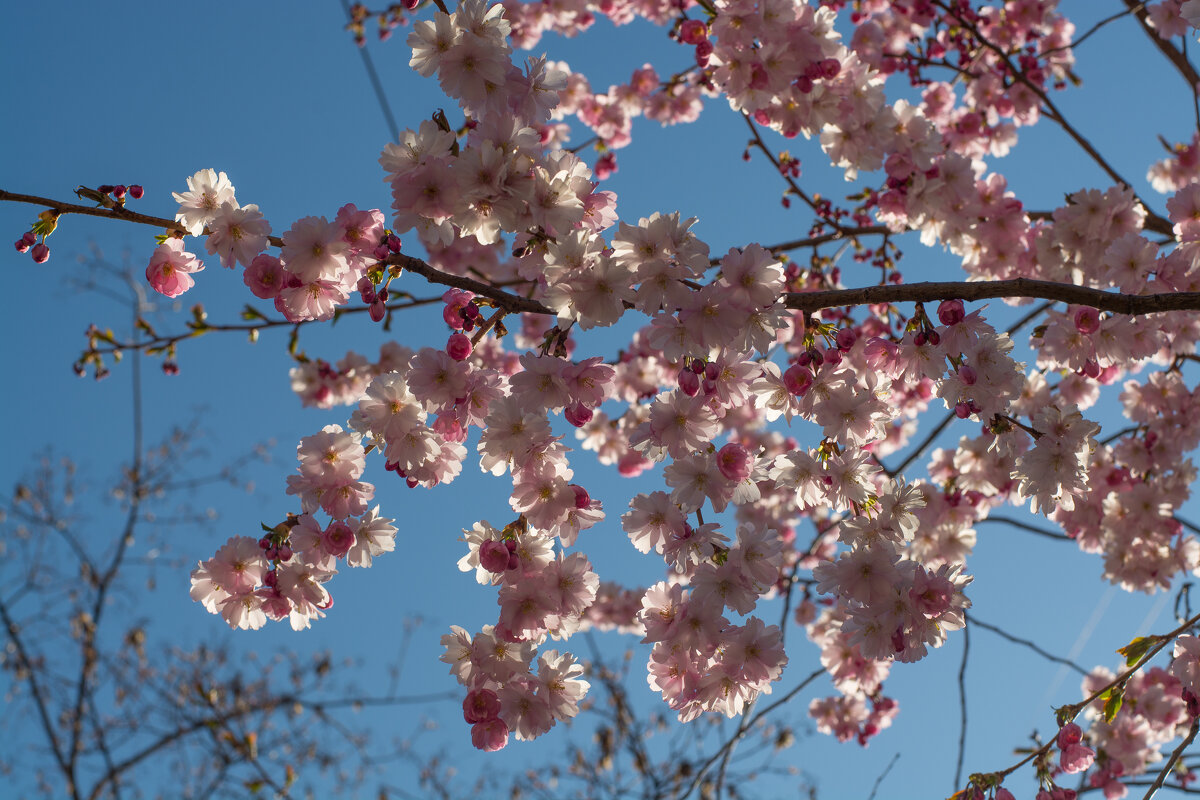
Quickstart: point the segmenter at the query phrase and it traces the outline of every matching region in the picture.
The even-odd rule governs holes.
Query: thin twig
[[[969,653],[969,628],[970,618],[964,612],[963,643],[963,652],[957,679],[960,698],[960,729],[954,786],[955,791],[960,784],[961,775],[965,754],[968,718],[966,688],[965,684]]]
[[[990,515],[990,516],[977,520],[975,524],[986,523],[1006,524],[1043,537],[1058,540],[1074,541],[1073,538],[1063,533],[1046,530],[1013,518],[999,515]]]
[[[1183,752],[1192,742],[1200,729],[1200,718],[1194,718],[1187,735],[1176,748],[1143,797],[1143,800],[1151,800],[1159,788],[1161,788],[1165,779],[1181,756]]]
[[[1049,661],[1060,664],[1069,668],[1084,676],[1089,675],[1088,671],[1074,661],[1050,653],[1031,641],[1011,634],[999,627],[982,621],[972,614],[969,621],[970,625],[976,626],[994,633],[1008,641],[1026,647]]]

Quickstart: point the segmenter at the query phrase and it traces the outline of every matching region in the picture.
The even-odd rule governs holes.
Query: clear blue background
[[[7,4],[0,14],[7,36],[0,54],[0,188],[68,200],[77,184],[141,183],[147,195],[132,208],[170,218],[187,177],[208,166],[229,173],[241,203],[257,203],[280,234],[301,215],[332,215],[344,203],[387,209],[391,201],[376,161],[388,132],[338,3],[129,3]],[[353,671],[359,687],[383,686],[407,617],[423,619],[403,672],[402,690],[415,693],[454,689],[436,642],[452,623],[474,630],[495,620],[494,594],[454,567],[463,551],[458,532],[480,518],[506,518],[506,481],[485,481],[470,458],[459,481],[433,491],[409,491],[373,463],[369,472],[384,514],[401,519],[397,552],[329,584],[338,603],[328,618],[301,635],[277,624],[257,633],[231,631],[187,598],[186,568],[160,570],[155,594],[117,599],[119,613],[150,618],[151,646],[206,641],[250,649],[332,650],[362,661]],[[104,296],[76,288],[90,273],[79,259],[94,241],[112,264],[129,263],[139,276],[154,245],[152,228],[67,216],[51,240],[52,258],[41,267],[10,249],[40,209],[0,203],[6,307],[0,330],[6,378],[0,401],[6,432],[0,485],[12,485],[47,448],[72,457],[100,485],[128,455],[130,385],[125,364],[100,384],[71,374],[91,321],[129,335],[127,311]],[[180,348],[181,375],[168,378],[146,363],[147,441],[200,413],[210,457],[190,467],[200,475],[257,441],[273,439],[273,463],[247,468],[254,490],[217,489],[192,500],[219,512],[218,525],[169,540],[169,554],[190,563],[209,557],[228,535],[251,535],[294,508],[283,489],[298,439],[348,414],[301,408],[289,388],[285,333],[273,330],[252,346],[240,334],[213,335]],[[745,124],[721,102],[710,102],[699,123],[666,129],[641,119],[611,181],[623,219],[676,210],[701,219],[695,230],[719,254],[731,246],[799,237],[810,223],[797,204],[788,212],[778,202],[783,185],[760,156],[744,165]],[[1131,596],[1098,581],[1101,564],[1070,545],[983,524],[969,566],[974,614],[1088,665],[1116,666],[1113,651],[1136,634],[1173,628],[1169,596]],[[942,797],[951,793],[960,723],[955,685],[963,642],[960,633],[918,665],[896,665],[884,691],[900,701],[901,716],[865,750],[813,733],[779,759],[811,775],[823,798],[864,798],[893,755],[899,754],[879,797]],[[1096,35],[1077,52],[1083,85],[1054,99],[1161,214],[1165,206],[1143,180],[1148,165],[1163,156],[1154,135],[1186,140],[1191,129],[1190,95],[1131,20],[1125,18]],[[968,680],[970,723],[965,773],[1005,768],[1031,731],[1053,732],[1052,706],[1079,699],[1078,679],[983,630],[974,630]],[[575,41],[549,36],[538,46],[587,74],[596,90],[625,79],[647,60],[664,75],[687,66],[688,54],[657,29],[640,24],[616,31],[602,21]],[[455,702],[420,710],[363,715],[379,736],[409,736],[423,713],[445,724],[415,741],[416,747],[450,752],[463,775],[551,763],[564,752],[564,735],[587,744],[586,726],[489,755],[472,750]],[[1023,131],[1016,155],[995,165],[1029,209],[1052,209],[1070,191],[1109,183],[1051,122]],[[655,473],[630,486],[577,451],[573,463],[583,484],[605,503],[609,518],[579,542],[603,577],[642,586],[660,578],[658,565],[634,552],[617,520],[632,492],[659,484]],[[403,28],[392,42],[369,46],[401,128],[414,126],[445,102],[434,83],[409,71]],[[232,322],[249,297],[239,276],[212,261],[194,289],[175,302],[156,297],[159,331],[181,330],[191,304],[203,302],[213,322]],[[352,347],[373,359],[383,336],[360,315],[329,329],[304,329],[301,348],[333,362]],[[844,185],[814,142],[771,140],[803,158],[805,188],[838,197]],[[442,345],[445,335],[434,311],[398,317],[392,335],[409,346]],[[908,239],[903,266],[908,281],[947,276],[955,262]],[[784,691],[816,667],[816,649],[795,628],[789,633],[791,664],[778,691]],[[1061,5],[1083,30],[1122,4],[1076,0]],[[0,753],[11,758],[36,741],[36,729],[12,718]],[[832,692],[822,681],[795,700],[787,717],[804,729],[808,700]],[[770,776],[758,785],[763,796],[790,796],[800,779]],[[655,704],[636,665],[629,687],[647,711]],[[843,282],[855,286],[875,280],[874,270],[852,268],[846,260]],[[1125,425],[1108,403],[1101,418],[1106,434]],[[399,765],[386,782],[408,786],[416,773]],[[952,425],[946,443],[976,432],[973,423]],[[634,640],[601,637],[615,657]],[[411,277],[406,287],[420,295],[438,293]],[[29,790],[31,776],[17,774],[15,786]]]

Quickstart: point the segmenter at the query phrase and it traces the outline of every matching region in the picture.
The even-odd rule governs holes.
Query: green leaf
[[[1116,651],[1124,657],[1126,666],[1131,667],[1143,658],[1146,654],[1159,640],[1159,636],[1151,636],[1149,637],[1138,637],[1133,640],[1127,645]]]
[[[1104,716],[1106,722],[1111,723],[1121,708],[1123,703],[1123,695],[1124,691],[1123,687],[1115,687],[1111,692],[1104,705]]]

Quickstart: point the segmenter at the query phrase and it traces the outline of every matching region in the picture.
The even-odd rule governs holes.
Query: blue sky
[[[333,215],[343,203],[387,209],[391,201],[376,159],[389,134],[337,1],[297,8],[284,2],[197,5],[146,3],[69,4],[53,19],[34,4],[10,4],[2,15],[10,36],[0,55],[5,122],[0,123],[0,188],[68,200],[78,184],[141,183],[147,196],[130,207],[169,218],[187,177],[208,166],[229,173],[242,203],[257,203],[280,233],[302,215]],[[507,513],[505,481],[485,480],[470,461],[453,486],[415,493],[372,464],[384,514],[402,519],[397,553],[334,580],[335,610],[310,631],[233,632],[186,598],[186,569],[161,571],[152,606],[132,596],[124,613],[146,615],[160,641],[229,642],[239,649],[332,650],[361,661],[362,681],[385,674],[408,614],[424,618],[404,671],[404,687],[414,693],[453,688],[436,642],[452,623],[474,630],[496,618],[493,594],[456,569],[459,529]],[[52,258],[40,267],[6,247],[0,256],[7,284],[3,350],[9,377],[0,405],[9,424],[0,484],[10,486],[47,447],[76,459],[97,484],[128,454],[130,384],[122,364],[107,381],[77,380],[70,371],[90,322],[128,331],[128,314],[113,301],[74,286],[87,274],[79,259],[93,241],[113,264],[129,263],[139,276],[153,247],[153,229],[69,217],[51,239]],[[209,457],[191,467],[198,474],[256,441],[275,440],[272,462],[249,467],[253,492],[220,489],[191,500],[220,514],[215,527],[170,539],[170,552],[188,562],[208,557],[228,535],[249,535],[293,508],[283,483],[294,467],[294,442],[348,413],[300,408],[288,385],[285,334],[266,331],[255,346],[238,335],[213,335],[180,348],[181,375],[169,378],[147,363],[145,419],[150,440],[199,413]],[[735,245],[792,239],[809,226],[807,216],[779,205],[781,184],[761,157],[744,165],[745,127],[722,103],[710,103],[698,124],[665,129],[639,119],[632,146],[618,152],[620,170],[609,183],[624,219],[677,210],[700,219],[696,231],[718,254]],[[975,614],[1086,664],[1114,665],[1113,651],[1136,634],[1172,628],[1170,602],[1111,589],[1099,581],[1100,563],[1068,546],[992,524],[979,527],[979,544],[969,563]],[[953,692],[963,646],[961,635],[918,665],[896,665],[886,689],[902,705],[898,721],[866,750],[813,734],[780,758],[817,778],[822,798],[864,797],[895,752],[900,754],[880,797],[946,796],[951,792],[959,709]],[[1191,121],[1183,83],[1159,64],[1144,36],[1126,19],[1095,36],[1077,53],[1084,86],[1055,98],[1145,197],[1157,199],[1143,179],[1147,165],[1161,156],[1154,138],[1186,139]],[[1052,731],[1051,706],[1078,699],[1078,680],[981,630],[971,636],[968,772],[1002,768],[1033,729]],[[597,89],[622,80],[647,60],[666,73],[684,66],[688,55],[650,25],[617,30],[602,22],[577,40],[548,37],[539,46],[588,74]],[[1059,131],[1045,123],[1025,131],[1015,156],[996,165],[1029,208],[1053,208],[1068,191],[1108,184]],[[634,489],[577,453],[573,463],[583,484],[604,502],[610,518],[580,541],[603,576],[643,585],[659,579],[660,568],[631,549],[616,520]],[[402,29],[391,43],[369,46],[400,127],[413,127],[446,102],[433,83],[409,71]],[[238,276],[213,262],[179,303],[158,298],[159,330],[181,330],[190,305],[203,302],[213,321],[232,321],[249,297]],[[373,357],[383,339],[378,329],[357,317],[301,337],[309,355],[336,361],[351,347]],[[426,741],[451,748],[465,775],[493,768],[498,758],[472,750],[455,704],[427,709],[447,724]],[[805,186],[836,196],[844,186],[813,142],[777,142],[803,158]],[[446,333],[432,312],[397,318],[392,334],[409,346],[442,346]],[[953,262],[913,240],[905,249],[908,281],[944,276]],[[503,757],[507,768],[546,763],[562,750],[559,730],[536,745],[513,744]],[[784,691],[816,666],[816,650],[794,629]],[[36,216],[36,207],[2,204],[0,229],[15,240]],[[1082,27],[1120,5],[1072,0],[1061,5]],[[799,697],[789,715],[803,727],[807,702],[829,690],[821,686]],[[631,688],[649,710],[654,701],[635,668]],[[763,779],[763,795],[787,791],[791,778]],[[374,724],[383,735],[411,725],[382,715]],[[1107,432],[1124,426],[1109,407],[1101,421]],[[972,423],[951,425],[951,437],[975,432]],[[604,637],[613,654],[635,643]],[[412,775],[397,773],[388,782],[403,785]],[[847,267],[845,284],[859,285]]]

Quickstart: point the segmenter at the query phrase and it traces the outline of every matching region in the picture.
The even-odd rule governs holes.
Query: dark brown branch
[[[1144,295],[1130,295],[1073,285],[1022,278],[1005,280],[970,282],[931,282],[785,294],[784,298],[787,308],[803,311],[813,311],[831,307],[904,302],[928,302],[949,299],[972,301],[987,299],[1028,297],[1087,306],[1120,314],[1135,315],[1185,310],[1200,311],[1200,293],[1178,292]]]
[[[786,293],[783,297],[788,308],[803,311],[842,306],[904,302],[924,302],[954,298],[968,301],[1012,297],[1028,297],[1082,305],[1116,313],[1135,315],[1184,310],[1200,310],[1200,293],[1177,292],[1147,295],[1130,295],[1073,285],[1022,278],[1006,280],[971,282],[932,282],[798,293]],[[399,253],[388,257],[387,263],[416,273],[434,283],[467,290],[486,297],[509,313],[531,313],[555,316],[555,311],[537,301],[504,291],[484,282],[443,272],[414,257]],[[64,213],[77,213],[141,223],[182,231],[177,222],[122,210],[93,208],[0,190],[0,200],[28,203],[58,210]],[[272,245],[281,246],[282,241],[272,236]]]
[[[389,257],[386,263],[398,266],[420,275],[430,282],[471,291],[488,298],[509,313],[534,313],[546,315],[557,315],[555,311],[536,301],[502,291],[487,283],[445,273],[414,257],[400,253]],[[110,209],[63,202],[43,197],[10,192],[0,189],[0,201],[18,202],[41,206],[56,211],[61,215],[75,214],[120,220],[153,226],[180,233],[188,233],[177,221],[134,212],[122,207]],[[282,239],[272,235],[269,239],[271,246],[282,247]]]
[[[1124,0],[1125,5],[1134,13],[1141,26],[1153,43],[1172,63],[1187,83],[1189,88],[1194,94],[1197,86],[1200,82],[1200,75],[1185,54],[1171,42],[1159,36],[1155,30],[1148,24],[1148,13],[1145,8],[1145,3],[1138,0]]]

